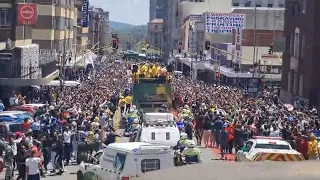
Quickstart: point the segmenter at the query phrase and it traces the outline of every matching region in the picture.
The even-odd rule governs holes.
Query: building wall
[[[319,59],[320,55],[320,47],[315,45],[320,41],[319,31],[320,29],[320,24],[317,17],[319,17],[320,13],[318,10],[320,7],[320,1],[314,0],[308,0],[305,5],[302,1],[287,1],[286,5],[284,33],[286,38],[286,50],[283,59],[283,66],[280,98],[285,101],[290,103],[297,98],[304,100],[309,100],[309,104],[317,106],[319,109],[319,98],[320,86],[318,82],[320,77],[320,73],[318,68],[320,65]]]
[[[232,6],[231,5],[231,0],[215,1],[217,0],[208,0],[205,2],[187,2],[185,1],[180,3],[179,6],[179,18],[178,16],[179,22],[179,27],[180,27],[184,24],[184,20],[188,18],[189,15],[196,14],[202,14],[205,12],[221,12],[230,13],[231,11]]]
[[[75,14],[75,10],[74,6],[73,1],[58,1],[58,3],[53,4],[53,1],[42,0],[38,0],[38,16],[37,25],[32,31],[32,38],[33,42],[39,44],[40,49],[44,49],[55,50],[62,53],[68,52],[72,52],[73,36],[73,27],[75,19],[76,19]]]
[[[255,5],[263,7],[284,7],[285,5],[285,0],[251,0],[252,3],[248,3],[248,0],[232,0],[232,5],[235,6],[239,6],[246,7],[244,6],[254,7]]]
[[[162,50],[163,50],[164,47],[163,40],[164,24],[162,23],[153,23],[149,22],[148,25],[148,41],[150,45],[158,48]]]
[[[235,13],[245,14],[246,16],[246,23],[245,28],[248,29],[254,29],[255,23],[255,15],[256,13],[256,29],[267,30],[274,30],[272,29],[279,30],[283,30],[284,28],[284,15],[285,9],[283,8],[272,8],[258,7],[255,13],[255,8],[251,7],[247,8],[243,7],[234,7],[232,12]]]

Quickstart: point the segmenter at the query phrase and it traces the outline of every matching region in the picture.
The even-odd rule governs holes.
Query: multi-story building
[[[107,38],[109,30],[109,12],[102,11],[100,14],[101,14],[101,18],[100,31],[100,41],[102,45],[106,45],[108,43],[107,40],[108,40]]]
[[[232,5],[236,7],[240,6],[241,7],[256,7],[254,6],[261,7],[267,7],[271,8],[274,7],[278,7],[283,8],[285,5],[285,0],[232,0]]]
[[[159,49],[162,51],[164,50],[163,37],[164,30],[163,27],[163,20],[161,19],[155,19],[150,22],[148,22],[148,41],[150,45]]]
[[[164,18],[166,14],[166,4],[168,0],[150,0],[149,13],[149,21],[152,21],[154,19],[164,19]]]
[[[82,54],[85,48],[87,47],[88,43],[88,36],[89,28],[87,27],[82,27],[82,22],[81,24],[82,18],[82,12],[83,0],[77,0],[75,1],[75,5],[77,18],[76,28],[75,26],[76,31],[74,31],[74,37],[76,41],[74,41],[74,44],[76,44],[76,47],[75,47],[78,54]]]
[[[286,102],[291,103],[298,99],[302,100],[305,104],[314,105],[319,109],[320,103],[319,101],[320,97],[320,85],[318,81],[320,77],[320,73],[319,69],[320,64],[319,60],[320,50],[318,45],[320,41],[320,26],[318,22],[319,20],[318,16],[320,12],[316,10],[320,7],[320,5],[317,0],[293,0],[289,1],[286,1],[285,21],[284,32],[286,39],[286,49],[283,58],[283,66],[280,98]]]

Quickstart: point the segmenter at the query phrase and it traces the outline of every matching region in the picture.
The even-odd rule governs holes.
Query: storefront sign
[[[36,4],[28,3],[22,3],[17,5],[17,25],[20,26],[35,26],[37,23],[37,6]]]
[[[89,8],[89,0],[84,0],[84,2],[82,8],[82,27],[88,27],[89,23],[89,12],[88,14]]]

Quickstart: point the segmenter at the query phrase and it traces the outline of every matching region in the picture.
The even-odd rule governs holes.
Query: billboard
[[[37,22],[37,5],[32,3],[19,3],[17,6],[17,25],[20,26],[36,26]]]
[[[89,23],[89,11],[88,13],[89,9],[89,0],[85,0],[83,1],[82,12],[82,21],[81,26],[84,27],[88,27]]]
[[[237,28],[234,30],[235,38],[235,44],[234,42],[235,48],[235,52],[234,61],[232,62],[239,64],[241,64],[242,50],[242,28]]]
[[[206,20],[206,24],[205,31],[210,33],[219,34],[232,34],[234,29],[239,28],[244,29],[245,27],[245,23],[246,17],[245,19],[245,14],[231,13],[206,13],[206,17],[205,18]]]
[[[39,52],[39,64],[46,64],[48,63],[57,60],[54,58],[58,55],[56,55],[56,50],[54,49],[55,50],[45,49],[40,49]]]

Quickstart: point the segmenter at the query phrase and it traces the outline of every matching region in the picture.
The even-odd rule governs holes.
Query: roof
[[[244,179],[249,180],[271,180],[315,180],[319,179],[320,175],[320,171],[317,169],[320,165],[320,161],[312,161],[290,162],[282,163],[284,162],[273,162],[269,161],[257,162],[241,162],[211,161],[213,162],[194,165],[191,165],[156,171],[146,173],[141,176],[137,180],[192,180],[198,179],[217,180],[240,180]]]
[[[281,140],[265,139],[252,139],[250,140],[254,141],[258,144],[269,144],[270,142],[274,142],[280,145],[290,145],[288,142]]]
[[[149,143],[135,142],[129,142],[127,143],[114,143],[109,145],[108,148],[121,149],[125,151],[132,151],[132,150],[140,148],[143,145],[150,145]]]
[[[154,20],[150,21],[150,23],[154,23],[159,24],[163,23],[163,19],[152,19]]]
[[[138,142],[129,142],[125,143],[114,143],[110,144],[107,148],[110,148],[119,150],[129,152],[136,152],[134,151],[138,149],[143,150],[147,150],[160,151],[164,149],[169,149],[169,147],[167,146],[155,145],[150,143]]]

